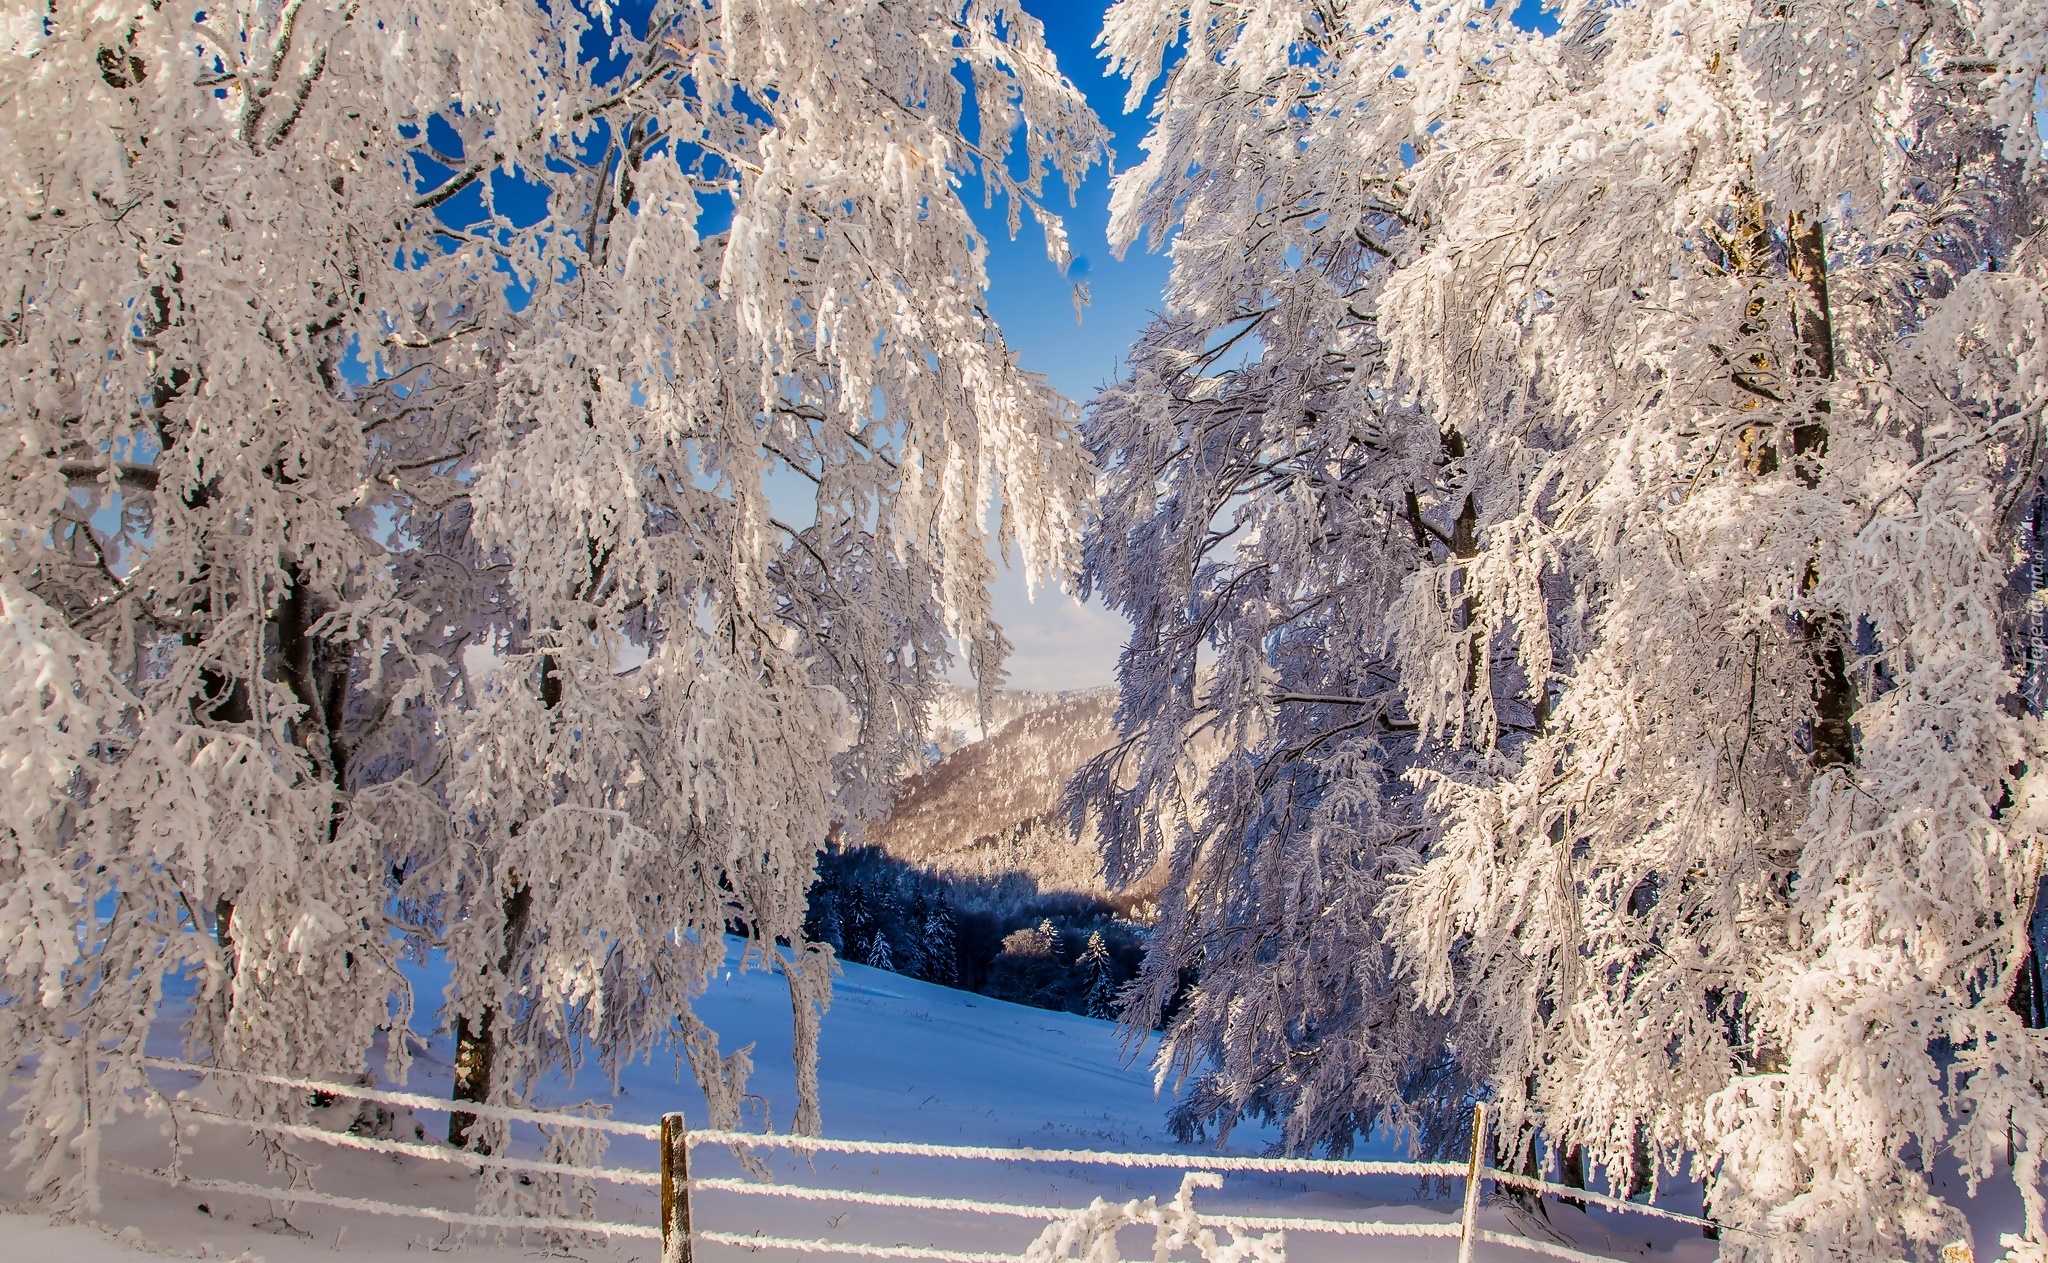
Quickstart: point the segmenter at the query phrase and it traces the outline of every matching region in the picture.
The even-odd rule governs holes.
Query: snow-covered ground
[[[848,966],[823,1025],[821,1079],[826,1134],[837,1137],[991,1146],[1177,1152],[1152,1091],[1147,1049],[1125,1049],[1110,1023],[1012,1005],[857,966]],[[0,1217],[0,1262],[126,1263],[167,1254],[291,1263],[397,1259],[421,1251],[446,1250],[461,1240],[437,1224],[172,1186],[111,1170],[97,1225],[57,1225],[33,1213]],[[785,1153],[769,1160],[779,1182],[1064,1206],[1173,1193],[1177,1172],[823,1155],[808,1163]],[[725,1233],[1016,1252],[1041,1228],[1033,1221],[699,1192],[695,1202],[696,1227]],[[1446,1222],[1456,1218],[1455,1186],[1432,1193],[1410,1180],[1238,1175],[1196,1198],[1198,1207],[1338,1219]],[[778,979],[756,972],[722,978],[698,1008],[728,1050],[752,1041],[756,1068],[751,1088],[778,1130],[786,1130],[796,1095],[789,1060],[788,999]],[[458,1165],[301,1144],[322,1192],[473,1211],[473,1173]],[[1487,1228],[1554,1236],[1614,1258],[1703,1263],[1714,1251],[1690,1229],[1640,1217],[1551,1207],[1549,1224],[1495,1204],[1482,1213]],[[665,1060],[633,1067],[615,1095],[598,1076],[558,1085],[550,1103],[609,1100],[615,1118],[649,1122],[678,1107],[698,1126],[704,1118],[703,1098],[687,1075]],[[1292,1235],[1286,1253],[1301,1263],[1451,1263],[1454,1241]],[[239,1133],[208,1127],[196,1136],[184,1169],[189,1176],[275,1184]],[[160,1167],[170,1153],[161,1120],[133,1114],[113,1129],[106,1156],[136,1168]],[[656,1223],[654,1190],[607,1187],[598,1216],[610,1221]],[[425,1048],[407,1089],[445,1097],[449,1082],[446,1039]],[[471,1235],[466,1258],[496,1261],[545,1255],[546,1242]],[[577,1258],[653,1263],[660,1253],[652,1241],[575,1245]],[[785,1263],[787,1252],[699,1244],[701,1263]],[[2016,1207],[1988,1206],[1979,1229],[1979,1258],[1995,1257],[1997,1229],[2016,1220]],[[613,1142],[604,1164],[654,1169],[652,1145],[630,1139]],[[739,1168],[728,1150],[699,1149],[694,1158],[698,1175],[735,1175]],[[1482,1245],[1484,1263],[1534,1263],[1540,1256]],[[1128,1229],[1120,1244],[1126,1258],[1150,1255],[1150,1234]],[[1267,1137],[1240,1131],[1231,1151],[1259,1153]],[[445,1117],[423,1111],[416,1122],[430,1138],[445,1132]],[[20,1196],[19,1173],[9,1172],[0,1187],[10,1204]],[[421,998],[438,994],[439,978],[422,975]],[[192,1086],[192,1080],[163,1074],[163,1087]],[[1359,1157],[1403,1157],[1382,1148]],[[517,1129],[531,1152],[532,1128]],[[336,1127],[354,1111],[339,1105]]]

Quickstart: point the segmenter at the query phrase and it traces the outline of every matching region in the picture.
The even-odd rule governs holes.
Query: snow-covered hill
[[[821,1080],[828,1135],[963,1144],[1173,1152],[1146,1064],[1150,1045],[1125,1048],[1109,1023],[1016,1006],[849,965],[823,1026]],[[192,1257],[261,1258],[274,1263],[329,1263],[338,1258],[388,1263],[452,1243],[438,1225],[303,1205],[291,1210],[255,1198],[173,1188],[114,1170],[97,1228],[51,1225],[36,1214],[0,1218],[0,1260],[135,1263],[156,1251]],[[782,1182],[1058,1205],[1172,1194],[1179,1175],[1071,1166],[1007,1165],[820,1155],[812,1166],[787,1158],[769,1163]],[[1037,1232],[1031,1221],[701,1193],[696,1200],[696,1226],[711,1231],[1016,1252]],[[1296,1215],[1444,1222],[1456,1213],[1451,1201],[1422,1201],[1416,1181],[1233,1176],[1197,1204]],[[785,993],[778,978],[755,972],[722,978],[698,1008],[728,1048],[753,1043],[759,1111],[749,1125],[786,1127],[794,1104]],[[308,1178],[321,1191],[466,1210],[472,1207],[472,1172],[460,1166],[301,1145],[313,1162]],[[702,1120],[703,1097],[670,1061],[632,1067],[617,1091],[589,1078],[547,1094],[557,1105],[594,1097],[611,1105],[617,1118],[647,1121],[677,1107]],[[1556,1209],[1552,1218],[1576,1241],[1624,1259],[1639,1257],[1654,1239],[1658,1263],[1704,1263],[1712,1247],[1695,1236],[1634,1221],[1614,1231],[1574,1211]],[[1451,1263],[1456,1243],[1442,1240],[1360,1240],[1294,1234],[1287,1255],[1300,1263],[1355,1263],[1362,1244],[1375,1263]],[[185,1166],[188,1175],[277,1183],[237,1135],[207,1128]],[[136,1115],[119,1120],[107,1138],[107,1157],[137,1167],[157,1167],[169,1152],[159,1121]],[[605,1195],[597,1210],[606,1219],[655,1223],[652,1189]],[[446,1041],[427,1044],[411,1084],[415,1091],[446,1095]],[[699,1263],[794,1263],[795,1255],[700,1244]],[[577,1249],[579,1258],[653,1263],[659,1253],[649,1242]],[[464,1257],[496,1263],[535,1255],[535,1244],[480,1242]],[[608,1164],[652,1167],[651,1145],[620,1141],[605,1155]],[[699,1150],[699,1174],[737,1174],[729,1152]],[[1483,1247],[1481,1263],[1529,1263],[1535,1256]],[[1269,1137],[1239,1132],[1231,1149],[1257,1153]],[[1123,1244],[1126,1255],[1148,1253],[1135,1230]],[[1512,1227],[1505,1210],[1491,1208],[1489,1226]],[[20,1195],[18,1172],[2,1186],[10,1202]],[[441,979],[422,970],[421,993],[431,994]],[[439,1115],[421,1116],[427,1135],[440,1131]],[[160,1051],[175,1053],[175,1035],[163,1031]]]
[[[1016,719],[1053,707],[1073,698],[1110,693],[1108,689],[1047,692],[1012,689],[996,690],[985,716],[980,710],[976,689],[948,683],[939,685],[938,694],[926,716],[929,739],[936,752],[942,756],[995,735]]]
[[[1114,696],[1108,689],[1056,695],[1022,695],[1033,704],[981,739],[956,749],[926,771],[905,781],[888,816],[868,829],[865,840],[898,859],[937,872],[980,880],[1022,873],[1040,890],[1103,894],[1099,844],[1091,828],[1076,837],[1058,803],[1066,781],[1083,762],[1112,744]]]

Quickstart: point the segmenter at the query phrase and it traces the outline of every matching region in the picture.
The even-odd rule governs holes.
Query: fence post
[[[664,1114],[661,1123],[661,1229],[663,1248],[663,1263],[693,1263],[691,1228],[687,1133],[684,1116],[677,1111]]]
[[[1471,1146],[1462,1215],[1458,1263],[1472,1263],[1473,1249],[1476,1239],[1476,1217],[1479,1201],[1481,1174],[1484,1169],[1484,1158],[1486,1138],[1486,1106],[1482,1102],[1474,1107]]]

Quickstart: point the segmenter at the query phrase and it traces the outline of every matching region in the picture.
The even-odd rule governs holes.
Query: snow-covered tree
[[[1089,423],[1107,485],[1088,580],[1137,625],[1122,667],[1121,743],[1078,786],[1105,815],[1126,872],[1165,846],[1176,871],[1142,983],[1157,1000],[1183,967],[1202,974],[1164,1050],[1167,1068],[1217,1063],[1215,1110],[1278,1109],[1295,1144],[1335,1141],[1474,1077],[1495,1096],[1508,1144],[1583,1155],[1627,1188],[1692,1155],[1717,1216],[1788,1236],[1726,1235],[1724,1249],[1795,1253],[1797,1240],[1883,1254],[1928,1249],[1960,1232],[1960,1213],[1930,1190],[1924,1164],[1953,1151],[1972,1180],[1991,1176],[2010,1134],[2027,1222],[2014,1257],[2043,1258],[2044,1041],[2006,1002],[2022,969],[2041,861],[2040,729],[2017,698],[2019,529],[2040,483],[2043,171],[2034,108],[2048,26],[2039,6],[1567,2],[1551,38],[1514,29],[1506,6],[1185,6],[1121,0],[1104,40],[1142,90],[1178,38],[1144,163],[1117,186],[1120,237],[1176,232],[1168,310]],[[1186,754],[1198,733],[1221,737],[1229,757],[1197,781]]]
[[[927,910],[930,893],[922,884],[911,884],[907,898],[898,897],[904,930],[900,960],[896,968],[907,975],[923,978],[926,973],[925,953],[922,933],[928,914]]]
[[[0,754],[12,786],[0,811],[0,1057],[38,1056],[17,1140],[35,1190],[89,1205],[94,1128],[141,1083],[138,1057],[168,972],[200,971],[194,1050],[233,1064],[318,1073],[360,1069],[377,1030],[413,1012],[394,960],[401,936],[446,936],[475,1095],[504,1093],[587,1037],[616,1057],[674,1037],[723,1103],[736,1101],[745,1058],[721,1056],[688,1007],[738,920],[761,960],[783,936],[806,1066],[829,961],[802,945],[802,897],[828,816],[869,811],[877,787],[920,753],[919,716],[955,637],[984,686],[998,681],[1002,639],[989,618],[986,509],[1034,571],[1068,557],[1085,470],[1063,401],[1016,365],[982,306],[984,245],[957,193],[968,175],[1040,222],[1059,261],[1064,239],[1038,194],[1048,172],[1075,184],[1104,135],[1022,11],[997,4],[662,3],[627,18],[607,6],[252,3],[183,7],[14,4],[0,48],[4,156],[0,544]],[[810,521],[770,505],[763,478],[779,468],[815,486]],[[479,651],[500,661],[487,680],[463,680]]]
[[[1113,960],[1100,931],[1093,931],[1077,963],[1082,976],[1084,1011],[1089,1017],[1112,1018],[1116,1016],[1116,985]]]
[[[590,1032],[621,1058],[666,1035],[678,1012],[701,1080],[737,1082],[686,1005],[725,952],[720,926],[746,924],[753,953],[799,937],[814,848],[833,815],[873,811],[897,771],[922,761],[921,719],[954,638],[991,688],[1003,647],[988,610],[990,497],[1032,572],[1066,564],[1084,468],[1061,399],[1017,366],[981,307],[984,245],[956,192],[963,170],[1042,222],[1061,263],[1064,238],[1035,198],[1048,171],[1076,185],[1103,134],[1021,10],[933,3],[914,10],[659,7],[644,27],[610,32],[627,66],[608,79],[589,61],[586,111],[625,98],[571,143],[530,150],[518,165],[547,187],[552,216],[523,231],[478,223],[531,286],[528,324],[506,353],[491,451],[471,490],[481,534],[512,559],[520,642],[466,729],[454,794],[475,829],[476,860],[463,871],[454,1008],[482,1040],[495,1020],[540,1064],[565,1058],[569,1039]],[[803,952],[785,962],[802,1049],[812,1046],[827,964]],[[771,469],[810,481],[809,522],[785,520],[763,489]],[[497,124],[464,116],[460,172],[508,151]],[[700,197],[730,200],[730,226],[702,237]],[[1028,142],[1013,176],[1010,137],[1021,123]],[[798,1124],[816,1125],[807,1078]]]
[[[544,37],[536,15],[436,17],[406,6],[161,8],[149,5],[14,7],[0,66],[6,89],[6,312],[1,570],[10,692],[2,750],[13,775],[0,848],[8,969],[0,1057],[38,1057],[16,1143],[32,1189],[67,1209],[91,1204],[98,1120],[140,1085],[139,1056],[168,972],[197,970],[201,989],[187,1033],[193,1049],[229,1064],[293,1071],[359,1070],[375,1031],[412,1011],[393,959],[449,831],[417,764],[448,667],[425,651],[446,629],[425,624],[391,555],[391,478],[447,452],[445,384],[411,377],[409,338],[443,330],[433,305],[461,299],[438,268],[392,268],[395,253],[440,253],[416,197],[404,128],[452,100],[527,99],[533,87],[521,59],[470,54]],[[357,390],[345,382],[353,346],[372,352],[390,337],[394,378]],[[404,1041],[391,1040],[392,1069],[404,1069]]]
[[[954,986],[958,978],[958,951],[954,914],[944,895],[935,893],[924,898],[919,934],[920,976],[929,981],[947,986]]]
[[[893,972],[896,968],[888,936],[884,933],[877,932],[873,937],[862,960],[863,963],[873,968]]]
[[[1417,752],[1385,641],[1384,613],[1405,575],[1424,562],[1422,505],[1449,500],[1446,441],[1431,421],[1384,387],[1384,352],[1369,315],[1408,195],[1399,154],[1405,123],[1338,107],[1316,59],[1342,63],[1347,29],[1318,32],[1309,10],[1292,10],[1279,49],[1297,46],[1297,62],[1239,77],[1227,64],[1236,18],[1199,22],[1160,96],[1148,163],[1120,178],[1115,229],[1127,243],[1148,225],[1177,231],[1166,312],[1133,350],[1129,375],[1097,397],[1088,435],[1105,473],[1082,581],[1134,622],[1119,671],[1118,741],[1074,782],[1079,804],[1099,813],[1109,876],[1127,883],[1167,857],[1158,919],[1126,1018],[1143,1025],[1173,1007],[1160,1072],[1199,1078],[1176,1122],[1185,1132],[1225,1131],[1244,1113],[1281,1120],[1292,1145],[1345,1147],[1365,1125],[1423,1128],[1430,1143],[1448,1143],[1465,1086],[1444,1062],[1447,1028],[1397,976],[1379,903],[1417,848],[1424,816],[1399,774]],[[1140,69],[1181,27],[1167,9],[1124,6],[1111,10],[1111,51]],[[1271,136],[1271,149],[1240,150],[1251,134]]]

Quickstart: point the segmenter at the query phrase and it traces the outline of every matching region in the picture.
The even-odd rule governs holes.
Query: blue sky
[[[992,238],[988,305],[1025,368],[1041,373],[1080,405],[1119,374],[1122,358],[1160,302],[1170,269],[1163,254],[1146,253],[1140,241],[1121,262],[1112,257],[1107,240],[1109,174],[1098,168],[1077,193],[1077,205],[1063,211],[1077,265],[1084,260],[1094,299],[1077,326],[1067,286],[1045,256],[1043,237],[1029,221],[1013,243],[1003,236],[1002,210],[979,211],[979,188],[964,189],[979,221]],[[1008,665],[1012,687],[1052,690],[1109,684],[1129,623],[1094,601],[1084,606],[1058,590],[1042,591],[1035,604],[1027,598],[1022,572],[1013,567],[1000,573],[995,599],[997,617],[1016,647]],[[1096,113],[1113,132],[1116,170],[1137,165],[1151,99],[1132,114],[1122,112],[1127,81],[1109,76],[1094,46],[1108,0],[1024,0],[1024,7],[1045,25],[1047,40],[1063,71],[1087,96]],[[1539,0],[1519,0],[1511,20],[1524,29],[1554,33],[1558,22]]]
[[[1159,305],[1169,270],[1166,259],[1135,246],[1121,262],[1112,255],[1107,238],[1109,174],[1098,166],[1067,207],[1064,189],[1048,188],[1048,205],[1063,213],[1077,273],[1087,276],[1093,299],[1077,324],[1067,283],[1046,257],[1043,235],[1028,219],[1014,242],[1005,237],[1002,206],[983,212],[978,187],[963,189],[970,208],[991,238],[989,307],[1025,369],[1044,374],[1055,387],[1080,404],[1119,374],[1124,354]],[[1110,684],[1129,624],[1097,603],[1083,606],[1056,588],[1041,589],[1037,602],[1027,599],[1023,574],[1015,564],[1000,573],[995,594],[996,615],[1016,647],[1009,663],[1009,685],[1042,691]],[[1047,40],[1065,74],[1085,93],[1096,112],[1113,132],[1116,169],[1136,165],[1147,123],[1145,110],[1124,114],[1125,79],[1108,77],[1093,44],[1101,28],[1105,0],[1026,0],[1024,7],[1045,25]]]

